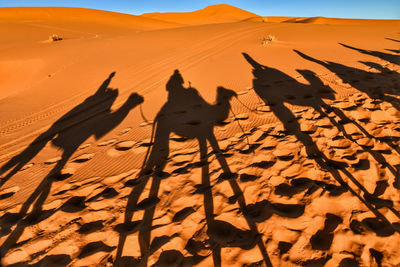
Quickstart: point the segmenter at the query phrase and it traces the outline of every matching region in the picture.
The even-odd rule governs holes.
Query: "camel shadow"
[[[2,217],[2,234],[8,234],[12,225],[17,225],[0,247],[0,251],[4,255],[11,247],[15,246],[19,238],[22,234],[26,226],[35,224],[55,213],[58,210],[51,210],[43,211],[43,205],[49,194],[53,183],[61,180],[65,180],[73,174],[63,173],[62,171],[68,161],[73,154],[90,136],[94,135],[97,140],[120,124],[132,109],[143,102],[143,98],[136,93],[132,93],[125,102],[125,103],[116,110],[112,112],[111,108],[118,95],[118,90],[109,88],[109,84],[116,73],[112,72],[109,76],[102,84],[94,95],[90,96],[77,106],[60,118],[45,132],[38,137],[22,152],[18,155],[14,157],[1,168],[2,173],[10,171],[2,180],[8,180],[26,164],[35,157],[48,142],[62,150],[62,154],[61,158],[50,172],[40,183],[34,191],[23,204],[19,212],[15,214],[7,213]],[[84,202],[86,197],[71,197],[60,209],[67,212],[75,212],[85,207]]]
[[[243,55],[247,61],[253,68],[253,87],[255,92],[265,104],[270,106],[271,111],[284,126],[286,134],[293,135],[302,143],[306,151],[307,157],[314,160],[321,169],[329,172],[336,181],[340,184],[341,190],[347,190],[356,197],[376,216],[376,220],[383,224],[390,230],[393,235],[395,228],[379,210],[380,206],[376,202],[383,202],[378,199],[379,194],[369,193],[347,169],[348,164],[344,162],[331,160],[320,150],[310,135],[313,130],[303,130],[295,114],[284,104],[313,107],[323,118],[326,112],[332,111],[344,120],[348,120],[339,108],[337,109],[326,104],[323,100],[331,97],[332,92],[326,88],[322,90],[328,93],[326,96],[322,95],[320,90],[322,82],[315,76],[313,78],[304,76],[310,83],[310,85],[299,83],[281,71],[260,64],[247,54],[243,52]],[[288,195],[297,193],[298,189],[294,186],[286,186],[282,185],[279,189],[282,194]],[[362,196],[354,190],[342,177],[342,173],[359,189],[363,192],[364,196]],[[305,100],[302,96],[304,92],[318,92],[311,101]],[[340,130],[345,132],[340,124],[328,116],[332,124]],[[391,209],[395,215],[399,217],[400,215],[396,210]],[[302,74],[314,75],[312,72],[307,71]],[[287,81],[291,84],[283,84],[277,81]],[[284,97],[288,94],[291,97]]]
[[[372,63],[374,68],[381,72],[371,72],[329,61],[324,61],[313,58],[299,51],[294,50],[298,55],[305,59],[316,63],[326,68],[340,77],[344,83],[347,83],[358,90],[367,94],[372,99],[376,99],[390,103],[400,111],[400,104],[398,99],[390,94],[400,96],[400,91],[395,89],[389,89],[394,87],[390,82],[399,80],[399,74],[384,67],[376,63]],[[373,84],[380,84],[378,86]]]
[[[370,50],[367,50],[358,48],[341,43],[338,43],[344,47],[357,51],[363,54],[370,55],[381,59],[391,63],[393,64],[400,65],[400,56],[388,53]]]
[[[175,70],[166,85],[168,93],[168,99],[156,116],[153,127],[154,141],[145,158],[140,174],[136,180],[136,184],[129,197],[126,209],[124,223],[118,226],[121,231],[115,262],[116,266],[125,266],[133,261],[121,256],[127,236],[132,232],[139,231],[139,244],[141,252],[141,257],[138,264],[142,266],[147,266],[148,258],[153,252],[152,248],[155,240],[151,242],[150,237],[156,205],[159,201],[158,193],[162,179],[168,178],[169,174],[163,171],[168,159],[170,134],[173,133],[185,139],[197,139],[200,151],[201,183],[196,191],[203,195],[206,224],[208,229],[206,234],[210,237],[209,244],[211,249],[214,266],[221,266],[221,247],[239,247],[245,249],[250,249],[258,245],[267,266],[272,266],[264,245],[255,223],[246,218],[250,230],[241,230],[226,222],[215,219],[212,190],[209,167],[207,142],[211,145],[222,170],[220,178],[229,183],[235,195],[241,211],[245,215],[247,208],[243,193],[235,179],[237,175],[231,172],[224,155],[221,151],[213,131],[215,126],[229,117],[231,97],[237,97],[234,91],[221,87],[217,88],[216,103],[212,105],[206,102],[194,87],[185,88],[183,79],[179,71]],[[150,178],[153,178],[148,198],[138,203],[138,200]],[[134,211],[144,210],[143,221],[132,222]],[[195,257],[189,259],[201,261],[205,258],[197,254],[196,249],[186,248]],[[162,261],[168,254],[175,255],[177,251],[164,251],[158,261]],[[132,231],[132,224],[136,225]]]

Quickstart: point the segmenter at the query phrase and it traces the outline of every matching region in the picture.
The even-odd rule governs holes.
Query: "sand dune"
[[[163,28],[178,26],[179,24],[138,16],[99,10],[80,8],[48,7],[13,7],[11,8],[0,8],[0,19],[4,21],[23,22],[30,21],[30,22],[63,23],[67,23],[71,26],[71,23],[79,23],[80,26],[87,27],[93,23],[107,27],[125,28],[141,30]]]
[[[362,19],[346,19],[338,18],[316,17],[281,17],[278,16],[274,17],[265,17],[251,18],[252,21],[265,22],[293,23],[309,23],[314,24],[337,25],[383,25],[381,26],[388,25],[396,25],[398,26],[400,22],[397,20],[382,20],[374,19],[376,20]]]
[[[146,13],[141,15],[141,17],[145,17],[182,24],[189,25],[196,25],[205,24],[220,23],[235,22],[255,17],[259,17],[258,15],[226,4],[221,4],[219,5],[213,5],[197,11],[192,12],[170,13]]]
[[[0,9],[0,193],[0,255],[3,266],[245,266],[399,266],[400,184],[400,65],[398,23],[382,25],[375,21],[357,25],[328,25],[313,23],[261,23],[259,18],[243,20],[254,15],[224,5],[210,8],[187,15],[155,14],[175,21],[92,10],[63,8],[30,8]],[[262,40],[270,34],[277,38],[263,46]],[[54,42],[47,41],[52,34],[62,36],[62,40]],[[288,21],[282,17],[274,22]]]
[[[143,17],[112,12],[80,8],[69,8],[47,7],[40,8],[32,7],[22,7],[20,8],[0,8],[0,22],[1,20],[0,34],[7,36],[0,45],[0,49],[14,45],[21,45],[26,44],[32,41],[37,42],[47,40],[51,34],[57,34],[65,39],[74,38],[95,38],[100,35],[111,35],[129,33],[133,31],[142,31],[168,28],[182,26],[176,23],[167,22]]]

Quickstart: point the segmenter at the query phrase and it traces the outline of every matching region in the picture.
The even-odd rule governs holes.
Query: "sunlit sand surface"
[[[154,13],[138,16],[79,8],[0,8],[0,248],[2,264],[7,266],[118,266],[400,266],[398,245],[400,241],[400,20],[359,20],[323,18],[262,17],[228,5],[218,5],[188,13]]]

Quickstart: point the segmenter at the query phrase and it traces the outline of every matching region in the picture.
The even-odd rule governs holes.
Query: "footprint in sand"
[[[371,120],[377,124],[380,125],[382,125],[390,123],[392,120],[388,114],[384,111],[380,110],[375,110],[377,111],[373,111],[371,115]]]
[[[315,132],[317,129],[317,125],[316,127],[315,122],[308,122],[306,121],[300,124],[300,131],[307,134],[311,134]]]
[[[86,206],[85,201],[86,197],[80,196],[74,196],[68,200],[62,205],[60,209],[65,212],[69,213],[73,213],[81,211],[86,208]]]
[[[368,101],[365,102],[363,106],[363,108],[364,108],[371,111],[375,111],[380,109],[380,105],[379,104],[380,102],[375,100],[367,99]]]
[[[49,255],[45,257],[37,263],[37,266],[67,266],[72,261],[70,256],[65,254],[56,254],[54,255]]]
[[[12,196],[21,189],[19,188],[21,187],[15,186],[13,187],[0,190],[0,200],[2,200],[8,198]]]
[[[140,153],[144,151],[145,152],[147,148],[146,148],[142,145],[144,144],[139,142],[128,140],[126,141],[121,141],[117,143],[111,148],[107,151],[107,155],[111,157],[118,157],[123,155],[128,151],[135,147],[135,149],[131,151],[133,151],[136,153]]]
[[[161,200],[157,197],[151,197],[143,200],[136,205],[136,209],[139,210],[145,210],[156,206],[160,201]]]
[[[263,106],[259,106],[255,109],[259,112],[263,112],[264,113],[271,112],[271,108],[270,106],[262,105]]]
[[[91,146],[93,144],[90,143],[85,144],[82,145],[77,149],[81,150]]]
[[[133,128],[129,127],[125,129],[120,132],[120,135],[123,135],[129,132],[129,131]]]
[[[194,256],[189,256],[185,257],[182,253],[176,250],[164,250],[160,255],[158,260],[153,266],[153,267],[174,266],[194,266],[199,264],[205,257],[205,256],[196,255]]]
[[[75,169],[71,167],[66,167],[59,172],[61,173],[56,173],[51,175],[51,179],[53,179],[55,181],[62,181],[70,177],[75,173]]]
[[[367,137],[364,137],[356,140],[357,144],[358,144],[362,147],[368,149],[373,148],[374,146],[374,140],[371,139]]]
[[[310,241],[311,245],[314,250],[328,250],[331,246],[334,236],[333,231],[343,222],[342,218],[336,215],[328,213],[326,216],[325,224],[323,229],[318,231],[311,237]]]
[[[172,221],[174,222],[178,222],[182,221],[192,214],[192,213],[196,212],[194,208],[192,207],[186,207],[179,211],[173,216]]]
[[[232,118],[235,120],[247,120],[249,117],[250,116],[246,113],[240,113],[242,114],[238,114]]]
[[[61,188],[58,188],[58,191],[53,194],[53,196],[63,195],[71,191],[73,191],[81,187],[77,185],[72,185],[69,183],[64,184]]]
[[[118,140],[116,139],[109,139],[111,140],[107,140],[96,145],[101,147],[103,146],[107,146],[113,144]]]
[[[131,221],[133,222],[128,222],[119,224],[114,227],[114,231],[115,231],[121,234],[131,234],[136,232],[140,230],[140,228],[142,225],[142,221]]]
[[[103,227],[104,229],[104,220],[97,220],[99,221],[95,221],[83,224],[77,231],[78,233],[83,234],[88,234],[101,230]]]
[[[140,124],[139,126],[141,127],[145,127],[148,126],[153,125],[153,121],[145,121],[141,123]]]
[[[61,160],[61,156],[57,156],[59,157],[56,157],[46,160],[44,163],[48,165],[54,164]]]
[[[148,147],[153,145],[153,143],[151,139],[145,139],[137,144],[139,144],[139,147]]]
[[[328,117],[323,117],[325,118],[320,119],[315,122],[315,126],[323,128],[329,128],[333,126],[331,122]]]
[[[296,156],[296,151],[288,146],[287,147],[283,146],[285,145],[279,144],[276,149],[271,153],[280,160],[285,161],[289,161],[294,158],[295,154]]]
[[[105,199],[109,199],[114,197],[118,195],[118,193],[114,188],[110,187],[106,187],[104,190],[87,200],[87,202],[95,201],[100,198],[103,197]]]
[[[242,182],[251,182],[256,180],[260,178],[262,176],[255,174],[248,173],[246,172],[250,170],[248,169],[241,169],[243,170],[239,170],[239,180]]]
[[[23,171],[30,168],[35,164],[33,163],[29,163],[31,164],[28,164],[21,168],[21,171]]]
[[[253,248],[256,244],[257,240],[256,234],[249,230],[242,230],[237,228],[231,224],[227,222],[218,220],[213,220],[208,226],[207,233],[211,239],[216,243],[222,247],[239,247],[243,249],[249,249]]]
[[[137,145],[137,142],[128,140],[129,141],[123,141],[119,142],[115,145],[115,149],[119,151],[125,151],[131,149],[136,143]]]
[[[74,158],[72,161],[75,163],[81,163],[91,160],[94,156],[94,154],[89,154],[89,153],[87,154],[83,154],[79,156]]]
[[[101,241],[95,241],[97,242],[92,242],[84,246],[81,251],[77,258],[81,259],[87,257],[101,251],[108,252],[114,251],[115,247],[106,245],[106,244]]]

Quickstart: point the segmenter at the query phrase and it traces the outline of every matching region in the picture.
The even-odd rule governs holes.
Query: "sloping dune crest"
[[[0,19],[5,22],[16,21],[22,22],[33,21],[39,22],[63,24],[68,23],[68,25],[79,24],[80,27],[87,27],[94,24],[103,25],[107,28],[124,28],[141,30],[159,29],[180,26],[177,23],[161,21],[156,19],[120,13],[83,8],[51,7],[12,7],[10,8],[0,8]]]
[[[267,22],[290,23],[300,23],[315,24],[338,25],[376,25],[374,26],[381,25],[381,26],[388,25],[400,25],[400,20],[382,20],[375,19],[377,20],[369,19],[352,19],[334,18],[320,17],[322,16],[314,17],[294,17],[274,16],[271,17],[259,17],[249,19],[255,22]]]
[[[191,12],[184,12],[180,13],[176,12],[170,13],[147,13],[140,15],[143,17],[157,19],[170,22],[191,25],[205,24],[220,23],[235,22],[259,16],[253,13],[225,4],[218,5],[213,5],[197,11]]]

